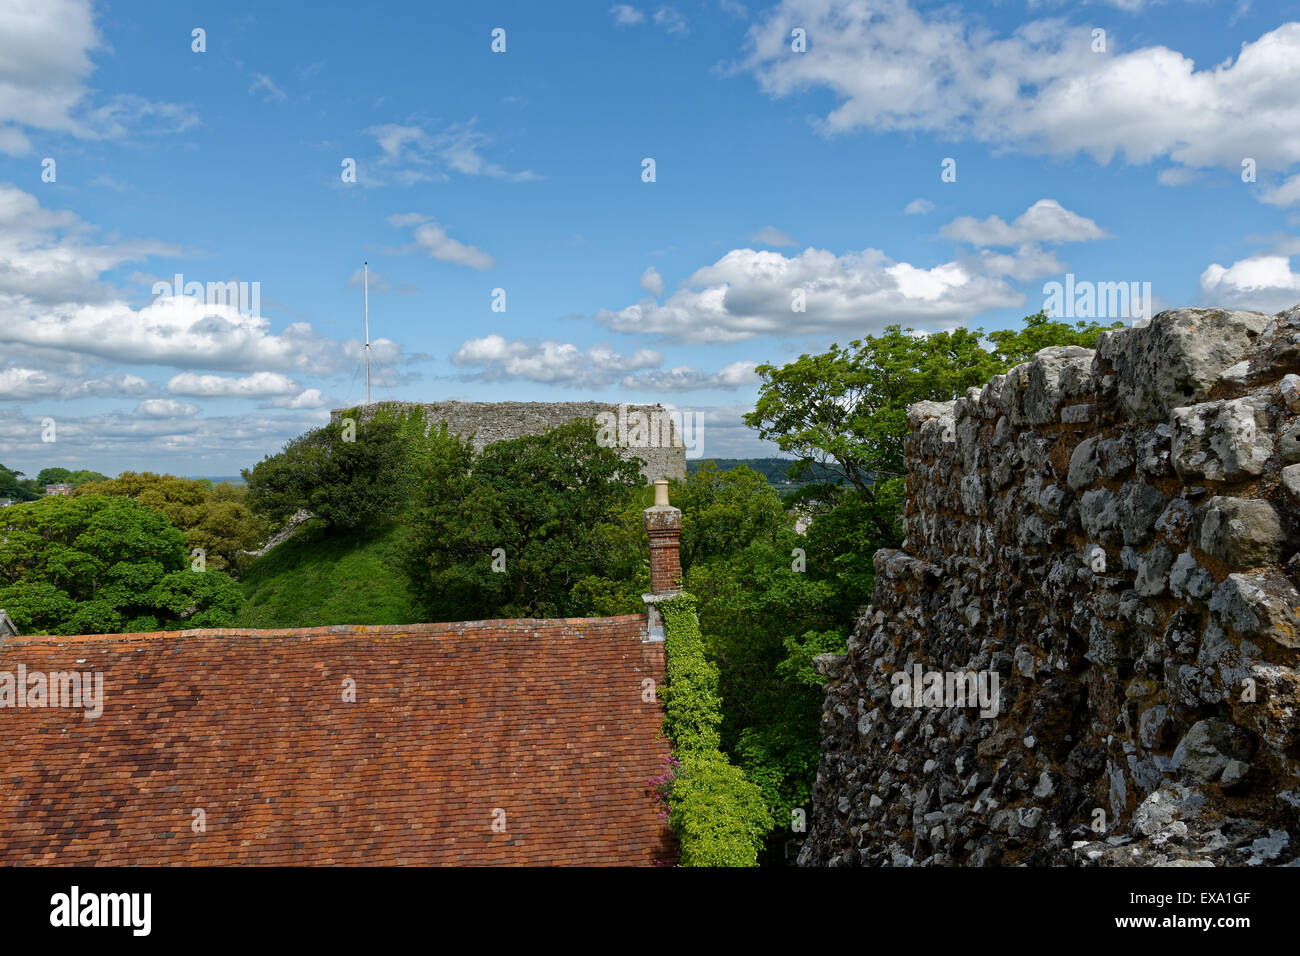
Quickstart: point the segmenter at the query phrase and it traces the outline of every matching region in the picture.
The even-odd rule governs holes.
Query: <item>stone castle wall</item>
[[[362,424],[370,419],[381,405],[404,412],[416,411],[422,413],[430,428],[445,421],[450,432],[463,436],[472,436],[475,449],[481,451],[489,443],[537,434],[579,418],[593,418],[602,413],[620,414],[620,405],[594,402],[545,403],[537,402],[471,402],[450,401],[437,403],[385,402],[359,406]],[[667,409],[657,405],[623,405],[623,413],[639,412],[657,425],[651,443],[618,448],[625,458],[638,460],[647,482],[665,478],[684,480],[686,476],[686,450],[676,429],[670,422]],[[339,422],[346,409],[335,409],[331,415],[332,421]]]
[[[1260,865],[1300,860],[1300,555],[1300,310],[1299,306],[1279,316],[1205,309],[1165,311],[1143,326],[1104,333],[1095,350],[1056,347],[950,403],[919,403],[909,411],[905,540],[901,550],[877,552],[875,591],[843,654],[817,658],[828,679],[821,760],[801,863],[807,865]],[[962,692],[911,701],[902,687],[925,689],[928,671],[946,683],[967,670],[997,686],[996,715],[984,716]]]

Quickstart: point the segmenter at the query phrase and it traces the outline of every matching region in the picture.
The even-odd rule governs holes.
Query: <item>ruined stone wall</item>
[[[843,655],[823,655],[816,664],[829,678],[822,725],[822,755],[801,863],[808,865],[1277,864],[1297,860],[1300,849],[1300,591],[1300,311],[1300,306],[1278,316],[1193,308],[1162,313],[1143,326],[1104,333],[1096,349],[1053,348],[951,403],[922,403],[911,408],[904,546],[876,554],[876,590]],[[960,694],[909,701],[895,673],[919,674],[973,671],[998,680],[997,715],[985,717]]]
[[[592,402],[544,403],[538,402],[469,402],[449,401],[438,403],[386,402],[360,406],[360,421],[367,422],[381,405],[403,412],[416,411],[422,413],[431,427],[445,421],[450,432],[463,436],[474,436],[473,446],[478,450],[493,442],[537,434],[579,418],[594,418],[601,413],[619,415],[620,405]],[[686,476],[686,450],[675,427],[668,424],[657,430],[649,443],[639,442],[633,446],[619,448],[625,458],[638,460],[647,482],[665,478],[684,480]],[[666,422],[668,413],[662,406],[623,405],[624,413],[639,412],[648,417],[647,421]],[[332,421],[339,422],[345,410],[337,409],[332,412]]]

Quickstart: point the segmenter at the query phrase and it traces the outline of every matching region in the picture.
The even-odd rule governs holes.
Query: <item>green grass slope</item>
[[[257,628],[322,626],[336,624],[407,624],[430,620],[418,599],[409,592],[399,546],[403,528],[396,522],[351,533],[327,532],[318,521],[309,521],[298,534],[284,542],[250,565],[239,580],[245,600],[237,625]]]

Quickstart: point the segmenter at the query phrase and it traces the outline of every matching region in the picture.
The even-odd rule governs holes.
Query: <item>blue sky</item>
[[[820,0],[647,3],[219,4],[0,0],[0,463],[32,473],[46,465],[232,475],[328,417],[328,408],[362,401],[360,263],[368,259],[376,399],[660,402],[704,416],[706,457],[772,453],[740,420],[758,391],[753,369],[901,323],[922,330],[1012,327],[1042,305],[1047,281],[1150,282],[1156,308],[1209,304],[1276,311],[1300,301],[1300,235],[1300,25],[1286,4],[1167,2],[950,4]],[[258,283],[259,311],[153,292],[179,272],[188,281]],[[956,160],[956,181],[941,180],[943,159]],[[496,28],[505,30],[505,52],[491,50]],[[40,440],[50,418],[57,441]]]

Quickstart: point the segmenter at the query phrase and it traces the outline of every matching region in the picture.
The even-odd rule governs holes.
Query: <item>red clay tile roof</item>
[[[598,619],[524,620],[382,627],[192,631],[155,634],[9,638],[0,647],[0,672],[103,671],[105,703],[97,720],[69,708],[0,708],[0,864],[184,864],[651,865],[676,854],[647,782],[658,773],[670,744],[659,736],[663,706],[643,701],[643,679],[664,680],[663,643],[642,643],[646,620],[641,615]],[[343,681],[356,680],[355,703],[343,702]],[[196,808],[206,813],[206,832],[193,833]],[[496,810],[504,810],[505,833],[492,831]]]

